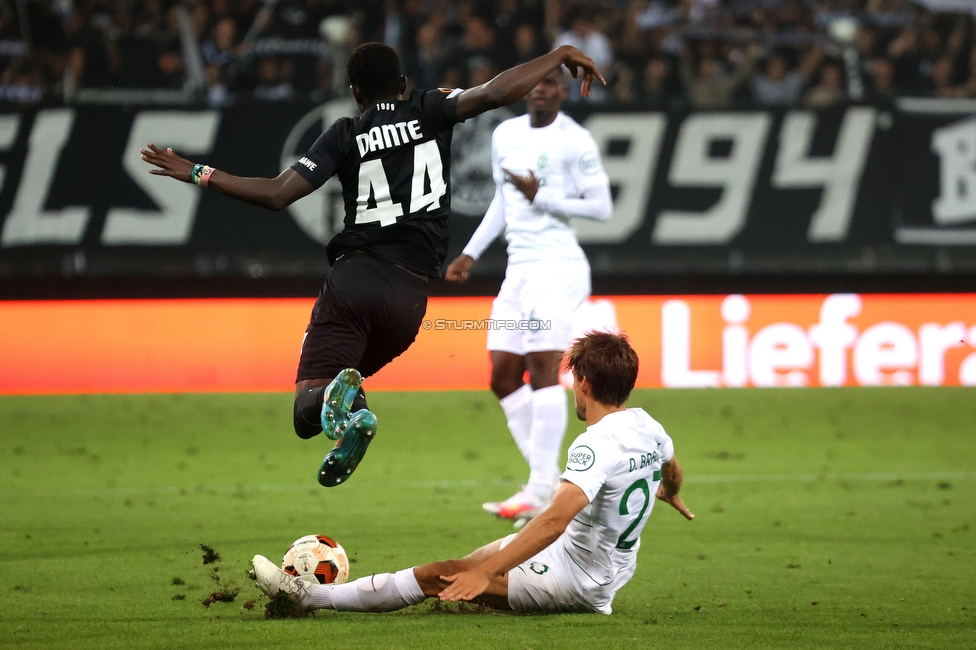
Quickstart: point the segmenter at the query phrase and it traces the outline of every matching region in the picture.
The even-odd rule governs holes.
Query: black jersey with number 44
[[[447,254],[450,205],[450,155],[453,127],[457,122],[457,90],[439,89],[412,92],[408,99],[377,103],[357,117],[339,119],[320,136],[306,154],[291,167],[317,189],[334,174],[340,179],[345,208],[344,229],[328,243],[327,252],[330,263],[352,250],[359,250],[426,276],[438,276]]]

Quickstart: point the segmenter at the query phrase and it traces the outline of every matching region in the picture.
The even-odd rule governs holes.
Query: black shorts
[[[393,264],[362,253],[354,252],[343,256],[334,264],[314,306],[303,344],[296,381],[311,379],[332,379],[344,368],[355,368],[365,377],[372,375],[407,349],[414,341],[426,312],[427,300],[427,284],[425,280]]]

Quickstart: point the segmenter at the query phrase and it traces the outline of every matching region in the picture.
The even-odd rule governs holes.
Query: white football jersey
[[[546,198],[562,199],[579,197],[589,188],[603,185],[609,187],[609,180],[603,168],[597,145],[591,134],[571,118],[560,112],[552,124],[541,128],[531,128],[529,115],[525,115],[504,121],[495,129],[492,139],[492,164],[493,176],[504,204],[505,236],[508,243],[508,263],[556,260],[586,260],[568,219],[532,204],[513,184],[506,182],[504,169],[522,176],[532,171],[540,182],[537,204],[544,204]]]
[[[591,586],[592,591],[612,599],[612,594],[624,584],[615,577],[621,573],[627,580],[632,573],[640,543],[640,535],[653,509],[657,489],[661,479],[661,466],[674,456],[673,442],[661,425],[640,408],[631,408],[624,411],[609,414],[578,436],[570,448],[566,469],[561,478],[578,486],[590,501],[569,525],[559,541],[580,573],[580,584]]]

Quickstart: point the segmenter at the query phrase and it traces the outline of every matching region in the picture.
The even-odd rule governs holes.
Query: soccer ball
[[[286,552],[282,561],[282,570],[289,575],[301,577],[305,582],[316,584],[341,584],[347,580],[349,572],[349,559],[343,548],[332,539],[326,536],[313,534],[302,537],[295,541]]]

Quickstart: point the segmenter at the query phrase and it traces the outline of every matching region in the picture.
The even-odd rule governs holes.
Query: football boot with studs
[[[367,409],[362,409],[349,416],[340,438],[325,457],[318,473],[318,482],[325,487],[333,487],[342,483],[348,479],[358,466],[376,433],[377,427],[377,420],[375,415]]]
[[[351,407],[363,381],[361,374],[353,368],[348,368],[341,371],[326,388],[323,395],[323,402],[321,414],[321,422],[324,434],[333,441],[341,438],[348,422]]]

